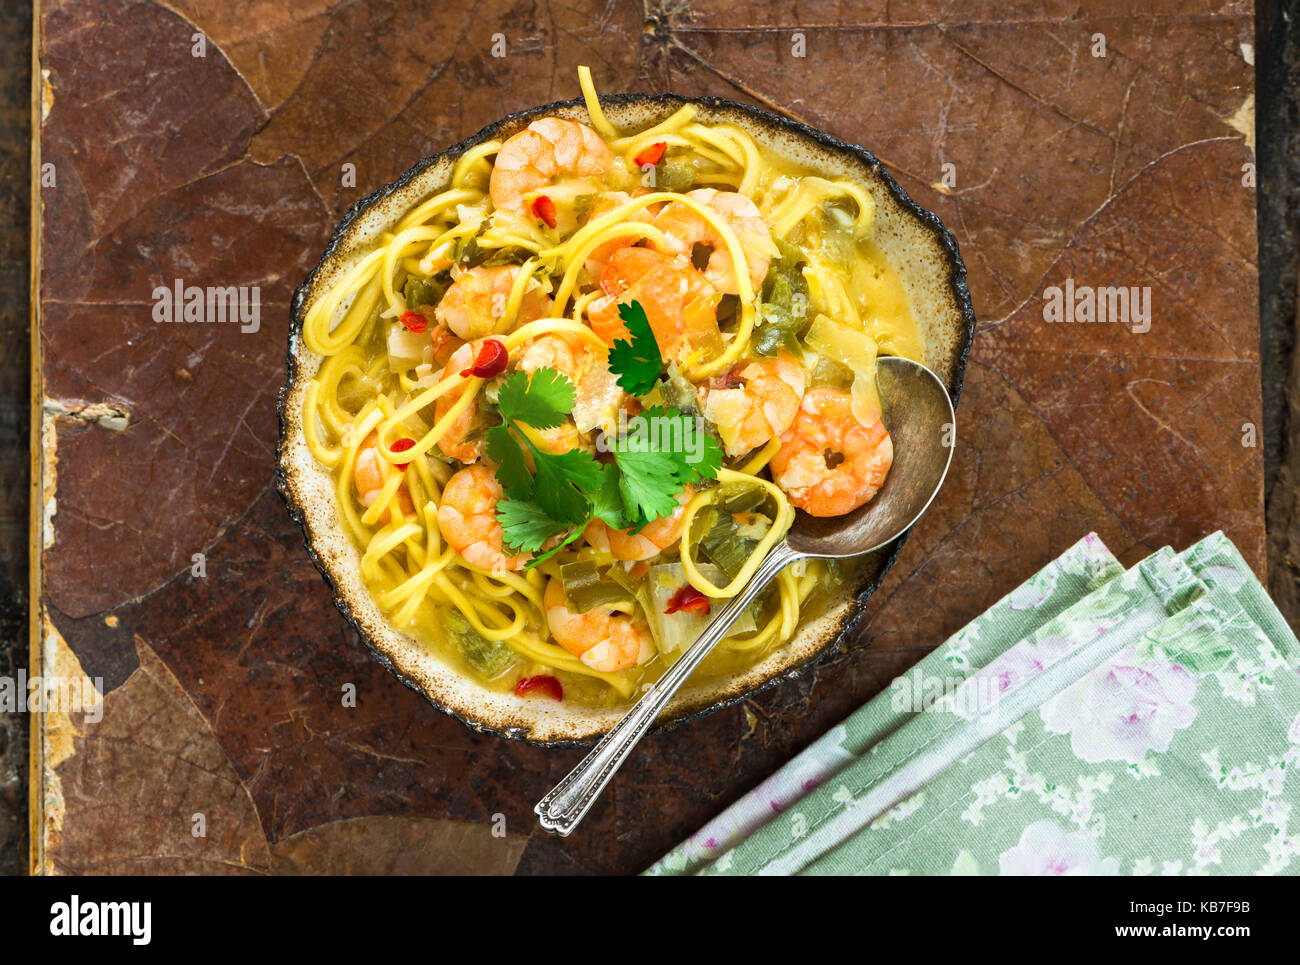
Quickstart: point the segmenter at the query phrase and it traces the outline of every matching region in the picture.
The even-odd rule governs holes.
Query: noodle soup
[[[768,149],[737,124],[703,121],[690,103],[644,130],[619,129],[607,120],[583,74],[590,123],[543,116],[507,138],[479,143],[458,157],[445,188],[411,208],[306,307],[302,343],[322,360],[300,395],[305,448],[330,476],[338,520],[357,553],[361,581],[386,621],[485,691],[581,707],[616,708],[633,699],[689,646],[721,603],[738,592],[799,511],[827,517],[848,513],[871,500],[887,475],[893,452],[875,393],[875,360],[880,353],[930,361],[903,282],[876,235],[876,204],[867,184],[827,174]],[[747,671],[825,612],[857,578],[838,564],[798,563],[779,576],[693,676],[692,682],[727,681]]]

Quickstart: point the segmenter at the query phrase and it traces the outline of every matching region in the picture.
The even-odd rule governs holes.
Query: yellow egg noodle
[[[734,597],[786,531],[799,507],[821,516],[842,513],[844,482],[833,474],[866,451],[876,489],[888,465],[888,438],[860,385],[873,381],[876,350],[922,358],[919,335],[895,272],[871,241],[876,205],[865,183],[822,175],[784,158],[735,123],[713,123],[689,102],[642,131],[619,130],[604,113],[586,67],[578,69],[588,120],[579,142],[576,127],[537,126],[466,149],[454,164],[447,187],[413,207],[308,305],[301,330],[305,346],[323,359],[304,393],[304,439],[314,458],[332,473],[339,520],[360,553],[361,578],[395,628],[439,652],[488,688],[510,689],[534,677],[555,677],[573,701],[609,706],[632,698],[683,652],[674,619],[698,633],[708,602]],[[515,425],[538,452],[551,445],[554,432],[590,451],[653,400],[700,416],[727,448],[716,479],[707,479],[680,495],[678,511],[635,533],[604,529],[603,539],[589,531],[532,566],[530,555],[503,544],[490,498],[475,475],[474,498],[489,498],[488,509],[448,518],[443,506],[464,507],[444,492],[468,466],[496,467],[477,443],[505,374],[535,351],[565,351],[589,360],[577,385],[573,420],[554,430]],[[698,672],[701,676],[736,674],[791,638],[829,576],[827,563],[809,562],[785,571]],[[608,327],[614,307],[636,304],[647,314],[669,367],[647,402],[613,387]],[[632,626],[647,643],[629,666],[606,653]],[[591,154],[610,158],[597,174],[583,169],[582,149],[546,139],[572,136]],[[478,372],[486,341],[496,341],[506,354],[492,373]],[[818,417],[858,389],[853,410],[820,426]],[[865,467],[850,494],[858,506],[872,494]],[[525,177],[541,180],[510,198],[497,188]],[[478,519],[475,542],[446,521]],[[643,263],[644,276],[619,276],[610,266]],[[665,325],[679,325],[681,344],[661,337]],[[556,627],[590,638],[576,648]],[[559,625],[552,584],[563,585]],[[580,609],[567,595],[596,594]]]

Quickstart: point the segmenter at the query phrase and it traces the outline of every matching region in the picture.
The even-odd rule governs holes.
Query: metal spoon
[[[575,828],[666,705],[761,590],[787,566],[804,558],[842,559],[875,551],[903,534],[926,510],[941,486],[951,460],[955,419],[952,403],[941,380],[926,367],[899,357],[880,357],[877,376],[883,420],[891,435],[894,449],[893,465],[879,493],[871,502],[845,517],[817,518],[800,512],[783,541],[777,544],[759,566],[747,586],[720,611],[705,631],[577,766],[535,806],[542,827],[566,836]]]

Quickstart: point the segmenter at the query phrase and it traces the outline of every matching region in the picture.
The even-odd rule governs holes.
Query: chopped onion
[[[597,360],[575,388],[575,400],[572,415],[578,430],[584,434],[615,421],[624,393],[605,361]]]
[[[427,333],[418,333],[408,330],[398,323],[390,327],[387,342],[387,348],[390,370],[400,372],[416,367],[425,361],[425,347],[431,347],[431,342]]]
[[[426,362],[418,365],[414,369],[416,377],[414,384],[416,387],[422,389],[431,387],[437,384],[441,376],[442,369]]]
[[[669,615],[665,612],[671,599],[687,582],[684,568],[679,562],[652,566],[646,578],[646,618],[660,652],[670,654],[683,650],[695,641],[711,621],[711,616],[699,615],[684,609]],[[757,628],[753,613],[747,610],[733,625],[730,636],[754,632]],[[701,575],[716,585],[722,578],[722,573],[715,565],[696,563]]]
[[[854,378],[851,394],[853,415],[864,425],[870,425],[879,420],[881,411],[876,383],[876,369],[877,347],[875,341],[864,332],[820,314],[814,321],[805,338],[806,343],[823,357],[842,363],[853,370]]]
[[[560,576],[570,609],[578,613],[585,613],[598,606],[626,605],[629,609],[635,598],[623,585],[611,578],[602,576],[592,561],[579,561],[560,566]]]

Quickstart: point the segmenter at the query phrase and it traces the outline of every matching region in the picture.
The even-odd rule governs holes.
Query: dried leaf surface
[[[1249,3],[1076,4],[683,2],[540,4],[357,3],[69,0],[44,6],[42,65],[49,73],[42,148],[58,179],[44,194],[42,300],[47,402],[55,408],[59,478],[43,591],[51,618],[87,673],[104,677],[107,716],[57,768],[69,810],[50,859],[64,870],[403,871],[632,871],[646,865],[1084,533],[1095,529],[1126,563],[1221,527],[1262,568],[1261,448],[1242,444],[1260,418],[1253,191],[1242,185],[1253,74],[1239,47],[1254,40]],[[959,413],[959,442],[949,483],[871,602],[871,624],[809,675],[643,744],[580,834],[560,842],[537,831],[530,807],[580,756],[479,737],[431,708],[372,661],[336,610],[271,486],[289,299],[346,207],[417,160],[515,109],[576,95],[575,64],[590,63],[603,89],[663,89],[722,95],[782,112],[874,150],[913,197],[938,213],[959,239],[981,325]],[[260,286],[260,330],[153,322],[153,290],[180,280],[189,285]],[[1078,286],[1150,286],[1151,329],[1045,323],[1043,294],[1070,279]],[[100,402],[127,416],[123,432],[78,414]],[[195,811],[210,815],[207,843],[186,838]]]

